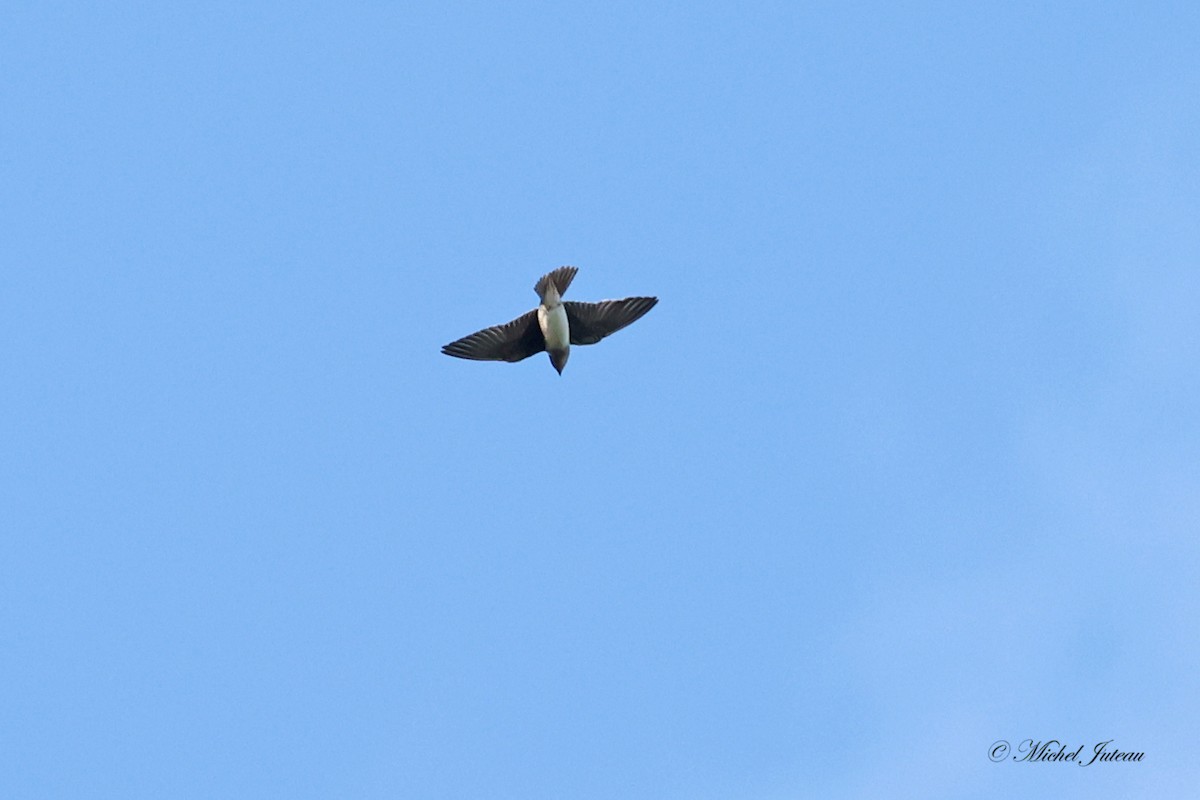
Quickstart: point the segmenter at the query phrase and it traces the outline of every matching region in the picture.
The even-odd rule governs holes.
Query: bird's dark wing
[[[545,343],[535,309],[508,323],[487,328],[462,338],[443,347],[442,353],[463,359],[517,362],[545,350]]]
[[[604,301],[597,303],[575,302],[567,301],[563,303],[568,320],[571,344],[576,345],[594,344],[609,335],[627,326],[647,313],[658,302],[656,297],[631,297],[626,299]]]

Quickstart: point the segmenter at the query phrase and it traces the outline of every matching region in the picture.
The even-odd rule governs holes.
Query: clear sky
[[[1180,797],[1200,786],[1195,731],[1200,712],[1200,313],[1200,7],[1193,3],[83,3],[9,2],[0,13],[0,790],[2,798],[631,798],[662,799]],[[654,311],[600,345],[575,350],[561,378],[543,354],[516,365],[452,360],[440,345],[533,308],[535,279],[563,263],[580,266],[568,300],[658,295]],[[1034,739],[1145,752],[1142,764],[991,763],[992,742]]]

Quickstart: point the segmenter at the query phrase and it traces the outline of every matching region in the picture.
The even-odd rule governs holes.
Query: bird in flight
[[[658,303],[657,297],[632,297],[595,303],[565,301],[561,299],[578,271],[575,266],[562,266],[541,277],[533,287],[541,300],[538,307],[507,323],[486,328],[444,346],[442,352],[451,356],[473,360],[517,362],[543,351],[548,352],[551,363],[560,375],[568,359],[571,345],[586,345],[593,344],[636,321]]]

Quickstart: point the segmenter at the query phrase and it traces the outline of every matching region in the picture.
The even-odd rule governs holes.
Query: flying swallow
[[[548,352],[551,363],[560,375],[568,359],[571,345],[586,345],[593,344],[636,321],[658,303],[657,297],[632,297],[595,303],[565,301],[561,299],[578,271],[575,266],[563,266],[541,277],[533,287],[541,300],[538,307],[507,323],[486,328],[444,346],[441,352],[454,357],[475,360],[516,362],[543,351]]]

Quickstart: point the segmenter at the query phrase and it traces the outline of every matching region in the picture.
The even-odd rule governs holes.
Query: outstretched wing
[[[545,343],[535,309],[508,323],[483,329],[444,346],[441,351],[447,355],[465,359],[516,362],[545,350]]]
[[[563,305],[567,315],[570,332],[570,342],[574,345],[584,345],[593,344],[636,321],[649,311],[658,301],[656,297],[631,297],[618,300],[610,300],[594,303],[565,301]]]

